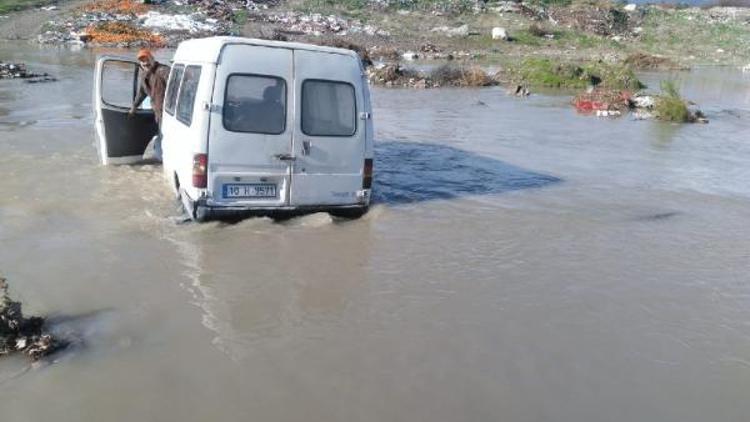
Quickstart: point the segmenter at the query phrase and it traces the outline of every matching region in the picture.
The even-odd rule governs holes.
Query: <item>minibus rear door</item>
[[[361,86],[363,79],[357,57],[347,55],[295,50],[295,88],[297,121],[294,128],[294,154],[296,158],[293,166],[291,204],[297,206],[326,205],[349,205],[357,203],[357,192],[362,189],[366,126],[363,118],[367,118]]]
[[[208,188],[213,202],[220,204],[259,207],[272,207],[288,205],[291,167],[294,157],[291,150],[292,124],[291,101],[288,101],[293,75],[292,71],[293,55],[291,50],[241,44],[228,44],[223,48],[217,69],[210,126],[208,153]]]

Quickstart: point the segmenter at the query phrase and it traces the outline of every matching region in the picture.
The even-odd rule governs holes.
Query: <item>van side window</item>
[[[175,65],[172,69],[169,80],[168,85],[168,89],[166,94],[164,110],[171,115],[174,115],[175,110],[175,106],[177,102],[177,95],[179,90],[179,86],[184,72],[184,65]]]
[[[310,136],[350,137],[356,133],[356,104],[354,87],[349,83],[319,80],[307,80],[303,82],[301,99],[302,105],[302,119],[301,124],[303,133]]]
[[[201,66],[187,66],[184,72],[184,75],[179,92],[179,97],[177,107],[177,119],[188,126],[190,126],[192,122],[193,113],[197,90],[201,72]]]
[[[226,130],[236,132],[254,133],[278,135],[286,131],[286,82],[281,78],[269,76],[238,74],[228,76],[223,109],[223,123]]]

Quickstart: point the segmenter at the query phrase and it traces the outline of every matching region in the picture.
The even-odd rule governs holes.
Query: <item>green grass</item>
[[[750,56],[750,50],[746,49],[750,41],[750,27],[739,18],[735,21],[721,22],[709,21],[706,16],[707,12],[699,13],[690,10],[678,11],[668,13],[661,11],[651,10],[646,17],[643,27],[643,34],[640,38],[641,48],[651,53],[664,54],[666,49],[672,57],[684,57],[692,55],[699,57],[702,62],[714,58],[716,50],[720,48],[728,53],[724,60],[733,58],[740,62],[746,61]]]
[[[592,85],[600,85],[612,89],[621,89],[638,90],[645,86],[639,81],[630,67],[620,64],[610,64],[595,62],[590,62],[581,64],[569,63],[556,63],[549,59],[531,58],[524,61],[511,71],[518,82],[525,83],[533,86],[544,87],[582,89]]]
[[[512,35],[513,42],[523,45],[534,46],[541,46],[544,39],[531,33],[529,30],[520,30],[522,31],[514,32]]]
[[[690,121],[690,115],[686,101],[682,98],[674,81],[662,81],[661,87],[662,91],[662,95],[657,98],[654,109],[656,115],[659,120],[671,122],[684,123]]]
[[[44,6],[54,2],[50,0],[0,0],[0,14],[10,13],[9,12],[22,10],[30,8]]]
[[[247,23],[249,12],[246,10],[242,9],[234,12],[232,16],[233,22],[234,24],[239,25],[243,25]]]

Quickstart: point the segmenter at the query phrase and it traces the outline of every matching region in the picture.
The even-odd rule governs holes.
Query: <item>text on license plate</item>
[[[223,184],[223,198],[272,198],[277,196],[276,185],[272,184]]]

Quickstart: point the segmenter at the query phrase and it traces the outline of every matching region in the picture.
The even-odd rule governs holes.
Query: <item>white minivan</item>
[[[328,211],[334,214],[357,216],[365,213],[370,203],[373,163],[373,127],[368,83],[359,57],[353,51],[312,45],[230,37],[214,37],[186,41],[180,44],[172,61],[161,126],[164,174],[193,219],[202,220],[227,214]],[[98,59],[95,84],[96,128],[101,160],[105,165],[139,162],[151,137],[158,131],[150,109],[141,109],[131,119],[126,115],[134,94],[139,70],[134,60],[104,55]]]

